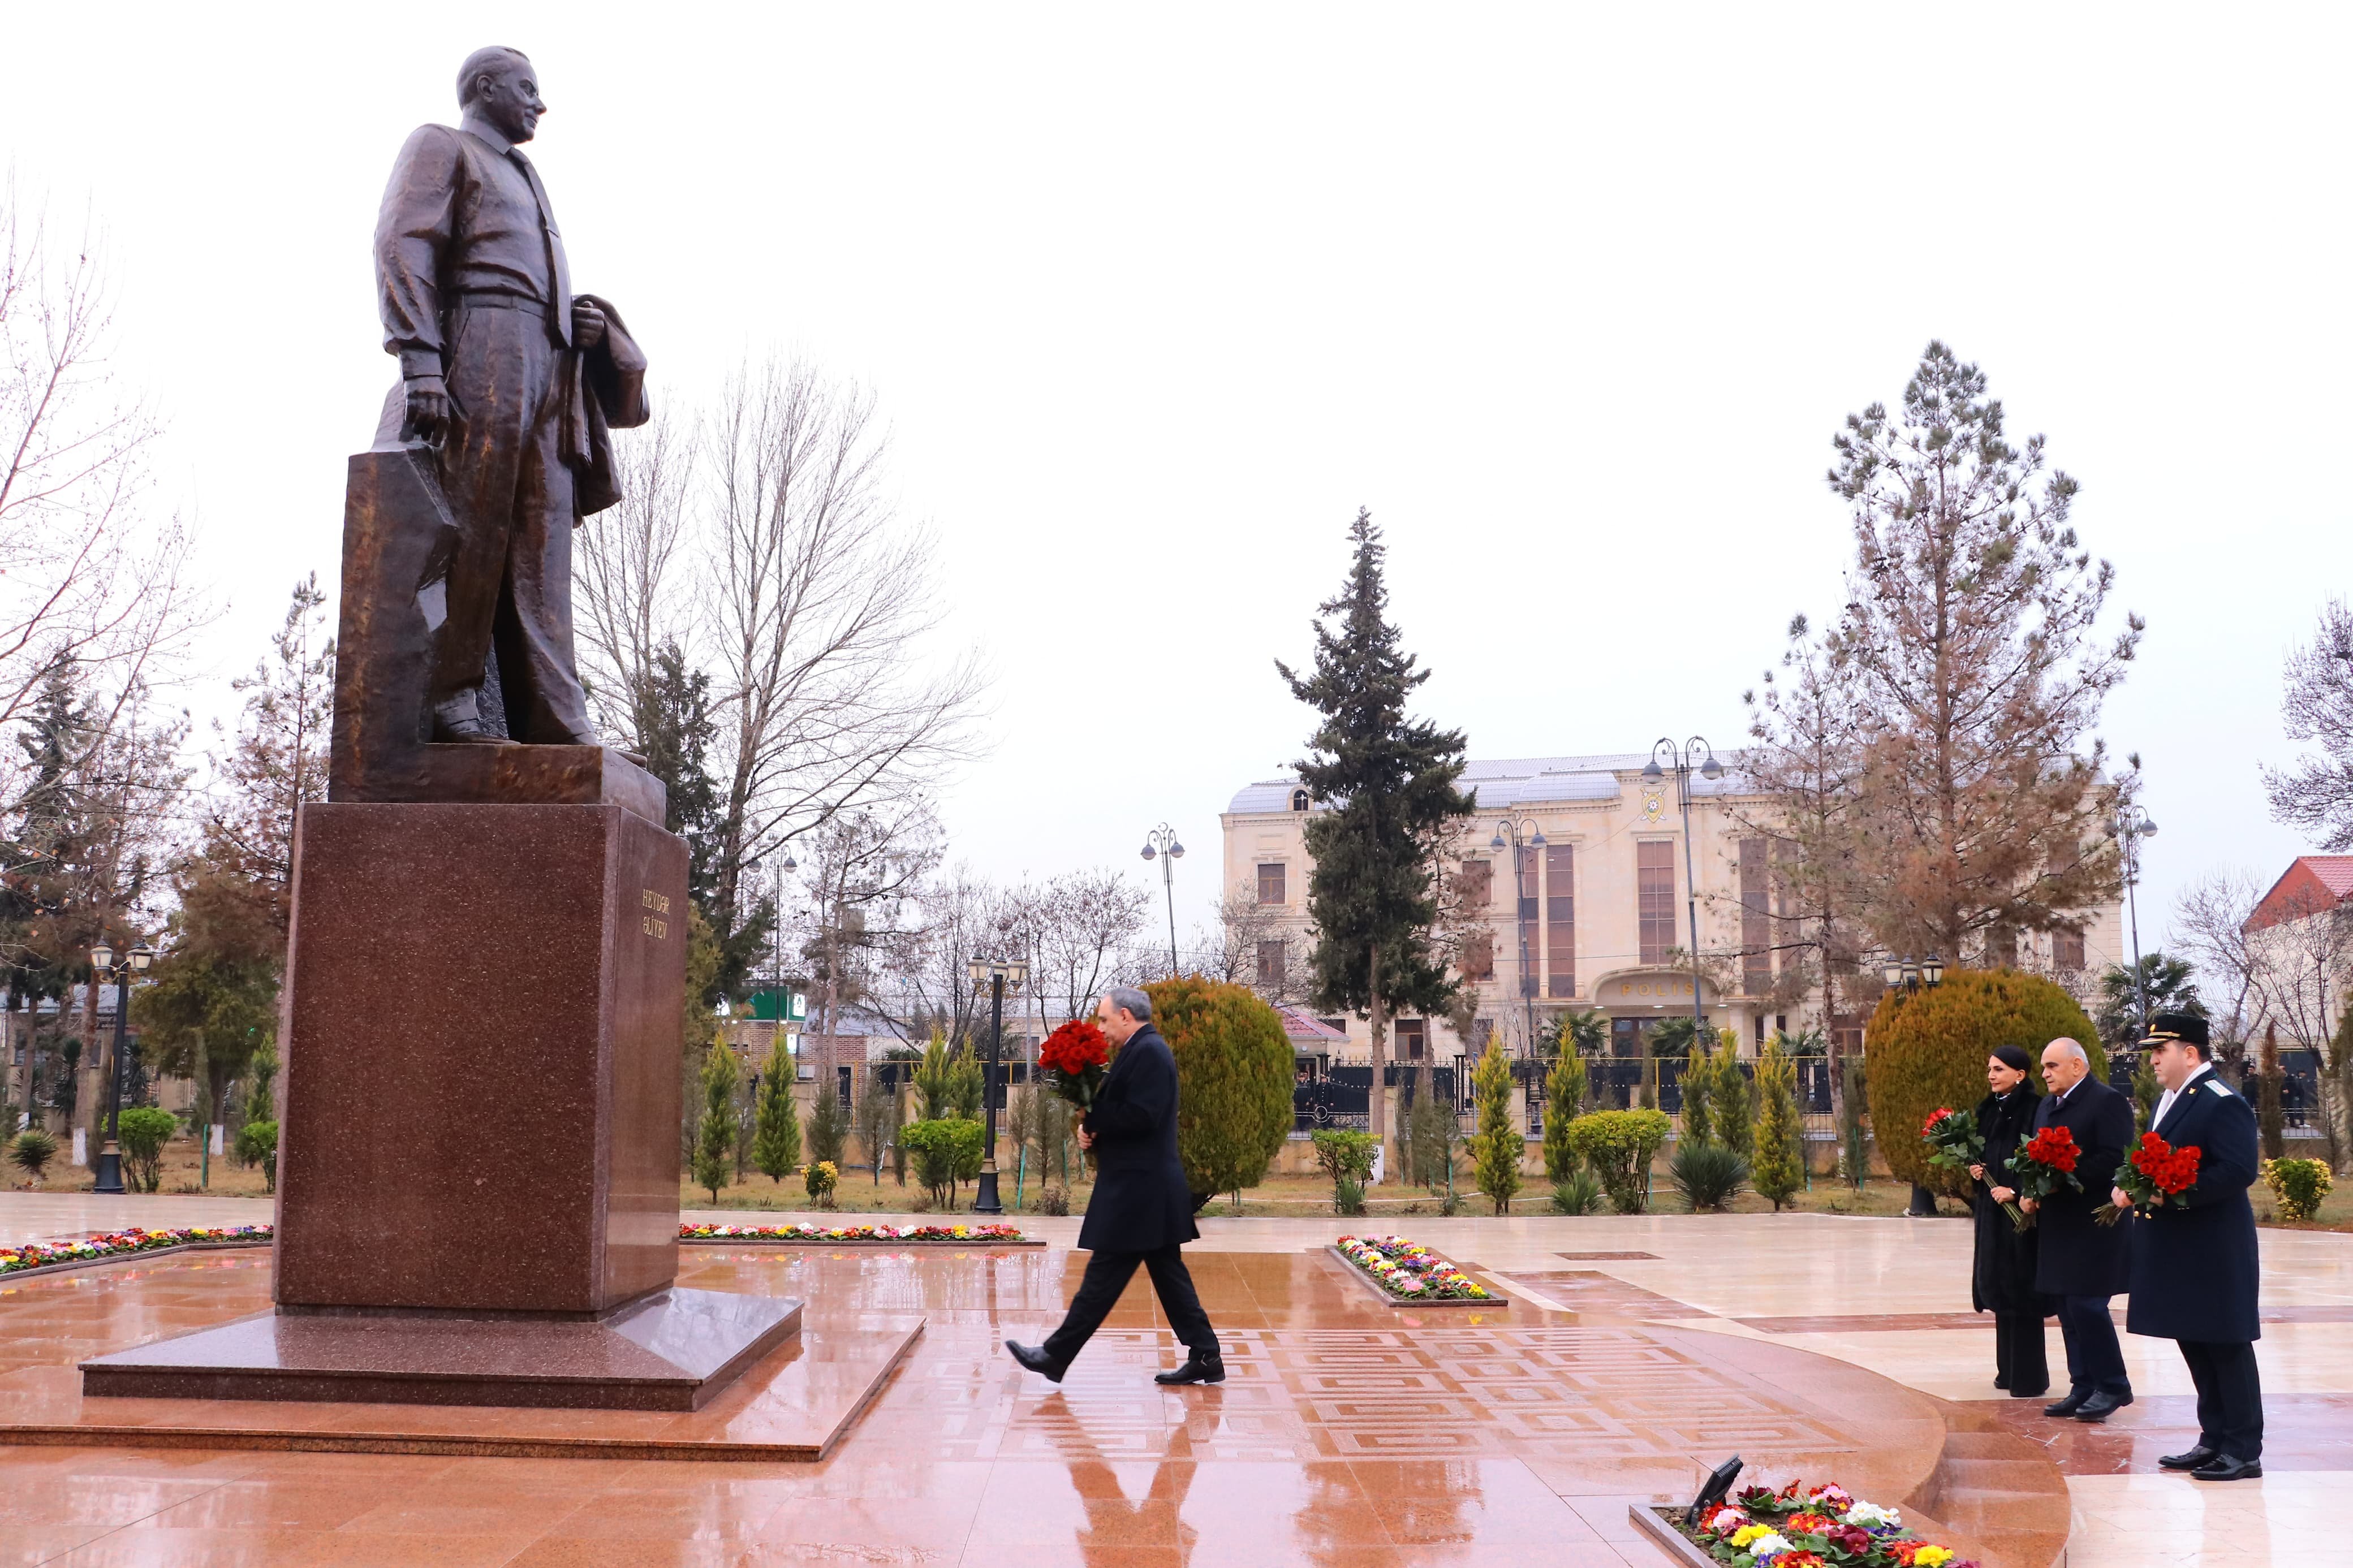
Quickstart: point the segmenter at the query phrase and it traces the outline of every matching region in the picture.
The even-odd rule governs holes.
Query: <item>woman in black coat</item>
[[[1989,1057],[1987,1073],[1991,1093],[1976,1107],[1975,1117],[1985,1143],[1983,1163],[1971,1165],[1975,1232],[1972,1290],[1974,1310],[1995,1314],[1997,1376],[1994,1384],[2015,1398],[2040,1398],[2047,1392],[2048,1373],[2044,1332],[2048,1301],[2034,1289],[2040,1227],[2021,1232],[2001,1205],[2017,1198],[2013,1189],[2002,1184],[2010,1155],[2031,1136],[2040,1099],[2030,1079],[2031,1057],[2019,1047],[2004,1045]]]

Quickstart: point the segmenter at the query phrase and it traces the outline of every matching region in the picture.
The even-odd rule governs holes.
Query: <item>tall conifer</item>
[[[1407,715],[1407,700],[1430,676],[1400,645],[1399,630],[1386,620],[1385,548],[1366,510],[1361,510],[1349,531],[1355,556],[1344,588],[1319,607],[1314,670],[1303,677],[1276,661],[1293,695],[1324,716],[1297,770],[1318,807],[1306,825],[1304,841],[1315,866],[1307,900],[1317,940],[1311,958],[1317,1006],[1355,1010],[1371,1020],[1375,1072],[1370,1131],[1386,1143],[1388,1131],[1384,1093],[1388,1019],[1404,1009],[1437,1015],[1458,989],[1432,940],[1440,913],[1439,848],[1447,826],[1473,811],[1476,797],[1455,787],[1463,767],[1463,735]]]

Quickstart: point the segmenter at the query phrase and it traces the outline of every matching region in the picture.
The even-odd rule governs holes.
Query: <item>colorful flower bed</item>
[[[1391,1295],[1399,1299],[1449,1300],[1493,1300],[1492,1293],[1471,1279],[1451,1263],[1400,1235],[1382,1237],[1343,1237],[1335,1245],[1342,1255]]]
[[[841,1243],[893,1242],[931,1243],[1018,1243],[1026,1239],[1017,1226],[1001,1224],[973,1226],[924,1224],[898,1226],[887,1225],[860,1225],[827,1226],[805,1223],[781,1226],[681,1225],[680,1237],[683,1241],[752,1241]]]
[[[12,1247],[0,1247],[0,1276],[68,1264],[85,1263],[160,1250],[198,1245],[264,1244],[272,1238],[272,1226],[263,1226],[155,1229],[134,1227],[116,1232],[96,1234],[69,1241],[25,1243]]]
[[[1697,1526],[1681,1526],[1683,1533],[1718,1562],[1743,1568],[1977,1568],[1972,1561],[1959,1559],[1951,1549],[1918,1539],[1903,1528],[1897,1510],[1861,1501],[1837,1484],[1808,1488],[1801,1482],[1792,1482],[1778,1491],[1754,1485],[1742,1489],[1734,1501],[1712,1508]]]

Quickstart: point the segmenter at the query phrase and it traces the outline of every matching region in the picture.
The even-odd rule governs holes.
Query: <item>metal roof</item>
[[[1651,758],[1647,752],[1470,761],[1465,763],[1462,784],[1476,788],[1482,809],[1616,798],[1623,792],[1620,775],[1639,773]],[[1229,813],[1273,813],[1290,811],[1291,794],[1299,785],[1295,774],[1254,782],[1236,793],[1228,808]],[[1740,795],[1750,785],[1739,767],[1741,752],[1729,750],[1718,755],[1726,771],[1714,781],[1694,773],[1690,781],[1694,798]]]

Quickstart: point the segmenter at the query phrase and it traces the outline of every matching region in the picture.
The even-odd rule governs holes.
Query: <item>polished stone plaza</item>
[[[1990,1388],[1991,1330],[1967,1311],[1968,1226],[1956,1222],[1795,1216],[1414,1220],[1409,1233],[1471,1267],[1513,1298],[1504,1310],[1415,1313],[1372,1300],[1323,1250],[1339,1222],[1210,1219],[1190,1256],[1232,1371],[1222,1387],[1167,1392],[1148,1380],[1174,1357],[1145,1292],[1132,1293],[1060,1389],[1017,1370],[995,1347],[1006,1334],[1035,1339],[1053,1320],[1083,1258],[1067,1251],[1076,1221],[1024,1221],[1055,1245],[1029,1251],[691,1248],[681,1284],[809,1300],[807,1344],[694,1415],[81,1399],[70,1366],[83,1356],[259,1310],[268,1302],[268,1253],[183,1254],[0,1285],[1,1563],[755,1564],[819,1563],[979,1564],[1662,1563],[1627,1523],[1628,1504],[1682,1493],[1702,1461],[1737,1450],[1758,1474],[1839,1479],[1997,1564],[2103,1568],[2160,1563],[2257,1564],[2321,1552],[2353,1426],[2353,1237],[2266,1231],[2263,1365],[2271,1427],[2263,1481],[2211,1488],[2152,1468],[2192,1430],[2188,1378],[2170,1345],[2126,1339],[2138,1402],[2101,1428],[2050,1420]],[[267,1209],[237,1200],[121,1199],[0,1196],[0,1241],[126,1225],[251,1222]]]

